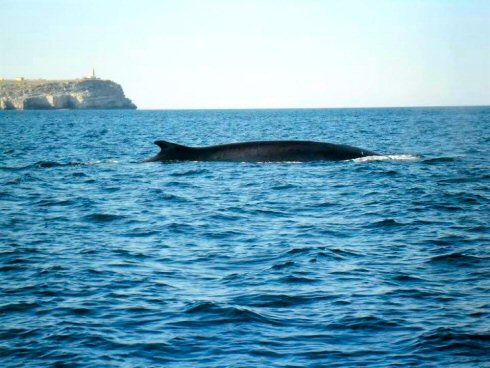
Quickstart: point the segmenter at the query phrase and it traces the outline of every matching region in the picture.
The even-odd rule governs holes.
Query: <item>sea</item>
[[[424,108],[205,110],[0,111],[0,367],[490,367],[490,107],[432,107]],[[335,162],[271,163],[209,162],[141,163],[160,150],[152,142],[160,139],[194,147],[242,141],[298,139],[347,144],[375,151],[384,156]]]

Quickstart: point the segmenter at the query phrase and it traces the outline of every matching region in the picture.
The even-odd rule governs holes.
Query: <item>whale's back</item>
[[[190,147],[169,142],[163,141],[157,141],[155,142],[161,149],[158,155],[146,161],[227,161],[250,162],[285,162],[330,161],[345,160],[368,156],[377,155],[376,153],[366,150],[346,145],[341,145],[329,143],[308,141],[261,141],[234,143],[203,147]]]
[[[219,161],[266,162],[296,161],[341,160],[352,159],[376,154],[373,152],[345,145],[338,145],[329,143],[306,141],[258,141],[256,142],[248,142],[227,144],[200,148],[196,148],[196,153],[202,160]]]

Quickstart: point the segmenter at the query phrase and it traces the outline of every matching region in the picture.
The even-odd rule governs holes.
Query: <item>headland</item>
[[[104,80],[97,78],[93,75],[92,77],[78,79],[64,80],[25,79],[21,77],[12,80],[0,79],[0,110],[30,110],[63,109],[136,109],[136,105],[129,99],[125,97],[122,87],[118,84],[109,80]]]

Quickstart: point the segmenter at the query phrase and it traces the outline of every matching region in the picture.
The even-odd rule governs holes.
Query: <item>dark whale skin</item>
[[[221,161],[244,162],[297,162],[320,161],[334,161],[347,160],[369,156],[377,156],[378,154],[370,151],[352,146],[310,141],[261,141],[234,143],[202,147],[190,147],[160,140],[153,142],[162,149],[157,155],[149,159],[144,162],[163,161]]]

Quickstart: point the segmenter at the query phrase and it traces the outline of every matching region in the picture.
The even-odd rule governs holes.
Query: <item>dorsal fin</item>
[[[185,146],[181,145],[170,142],[165,141],[161,140],[160,140],[153,142],[160,147],[161,151],[167,151],[174,148],[188,148]]]

